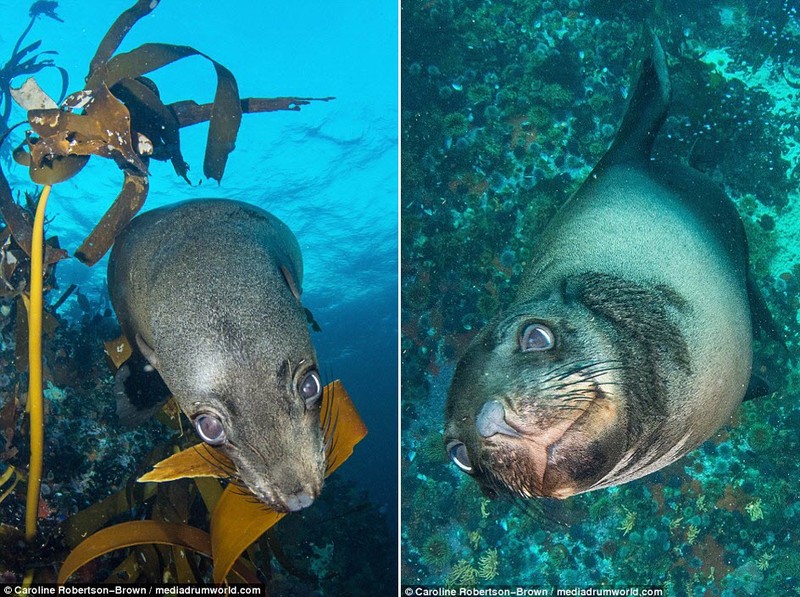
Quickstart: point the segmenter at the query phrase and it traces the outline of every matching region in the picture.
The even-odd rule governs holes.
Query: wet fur
[[[446,406],[446,440],[463,441],[476,470],[474,475],[488,494],[550,495],[555,487],[559,497],[627,482],[667,465],[701,443],[728,420],[741,401],[747,387],[752,360],[750,308],[748,302],[747,244],[742,224],[731,202],[713,183],[699,173],[677,163],[654,164],[649,157],[653,141],[666,115],[669,94],[664,55],[655,39],[614,144],[581,187],[559,211],[535,243],[535,248],[513,304],[480,332],[457,365]],[[483,439],[475,430],[476,416],[488,400],[498,400],[505,409],[507,422],[522,435],[522,439],[499,434]],[[518,344],[521,330],[534,321],[544,323],[556,334],[556,347],[541,353],[522,353]],[[572,420],[564,435],[551,437],[546,460],[534,462],[532,446],[541,445],[548,430],[561,429]]]
[[[222,418],[230,441],[221,450],[237,464],[237,477],[266,502],[280,510],[286,495],[305,489],[315,496],[321,487],[326,463],[317,407],[307,410],[295,387],[299,369],[316,368],[316,355],[309,336],[305,313],[280,268],[289,272],[299,292],[302,282],[302,260],[297,242],[287,226],[270,214],[246,203],[223,200],[186,201],[146,213],[133,220],[116,241],[109,264],[108,279],[112,302],[125,336],[152,350],[151,361],[187,416],[210,410]]]

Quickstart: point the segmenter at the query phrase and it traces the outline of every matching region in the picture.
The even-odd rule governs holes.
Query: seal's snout
[[[478,414],[476,420],[476,427],[478,432],[482,437],[487,438],[497,434],[501,434],[513,437],[521,437],[520,433],[510,426],[506,420],[505,409],[501,403],[497,400],[492,400],[485,403]]]
[[[285,500],[285,504],[289,511],[295,512],[308,507],[314,502],[316,496],[313,496],[304,490],[297,493],[287,496]]]
[[[290,481],[279,478],[268,481],[262,477],[252,483],[252,490],[256,497],[274,510],[285,513],[296,512],[312,505],[321,493],[323,485],[322,480],[313,479]]]

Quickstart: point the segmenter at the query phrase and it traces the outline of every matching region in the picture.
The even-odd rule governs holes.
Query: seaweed
[[[63,523],[61,532],[72,549],[66,557],[58,574],[58,582],[63,583],[89,562],[112,551],[138,546],[156,544],[189,549],[213,560],[213,580],[221,584],[231,573],[248,582],[258,582],[243,558],[246,550],[285,515],[267,508],[244,487],[232,482],[223,490],[217,478],[224,477],[234,465],[220,452],[202,443],[190,446],[156,464],[153,470],[138,479],[140,485],[124,490],[72,516]],[[355,444],[366,435],[366,429],[341,383],[336,381],[325,387],[320,422],[326,432],[324,442],[327,447],[328,476],[349,457]],[[149,520],[128,521],[105,527],[105,523],[154,497],[156,501]],[[190,506],[199,494],[205,506],[206,518],[210,518],[210,533],[189,524]],[[178,564],[183,558],[165,558],[165,569],[175,569],[179,582],[196,582],[199,576],[189,569],[178,572]],[[192,480],[193,484],[169,483],[182,480]]]
[[[61,67],[57,66],[52,58],[43,57],[57,55],[55,51],[47,50],[39,51],[42,41],[38,40],[23,47],[23,42],[37,20],[41,16],[46,16],[63,23],[55,12],[57,1],[40,0],[33,3],[29,11],[30,21],[18,39],[7,62],[0,69],[0,146],[10,129],[9,120],[11,115],[12,103],[11,83],[14,78],[26,75],[30,76],[48,68],[55,68],[60,72],[62,86],[60,98],[64,98],[68,89],[69,79],[67,71]]]
[[[148,161],[152,159],[171,162],[176,173],[188,182],[188,165],[181,155],[180,128],[207,121],[209,125],[203,168],[204,176],[221,182],[229,155],[234,149],[243,113],[294,110],[313,101],[327,101],[334,98],[279,97],[275,98],[240,98],[235,77],[226,67],[192,47],[158,43],[146,43],[128,52],[115,54],[124,37],[136,23],[158,5],[158,1],[140,0],[116,19],[100,43],[90,63],[84,88],[69,95],[61,102],[53,102],[41,91],[17,95],[17,99],[27,111],[29,130],[24,141],[14,152],[14,160],[29,168],[30,179],[39,184],[52,185],[68,179],[80,172],[92,155],[113,160],[123,173],[122,189],[112,205],[74,254],[83,262],[92,266],[108,251],[116,235],[143,206],[148,192]],[[214,101],[202,106],[188,99],[166,105],[161,99],[157,84],[144,75],[191,56],[201,56],[211,63],[218,77]],[[0,211],[6,219],[15,217],[7,194],[0,185]]]

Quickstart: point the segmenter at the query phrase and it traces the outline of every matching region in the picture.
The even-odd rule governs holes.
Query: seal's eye
[[[472,473],[473,469],[467,452],[466,445],[462,442],[455,440],[447,443],[447,450],[452,461],[463,471],[467,473]]]
[[[552,331],[547,327],[540,323],[534,323],[526,326],[521,333],[519,344],[520,348],[523,352],[540,351],[545,351],[551,349],[555,343],[555,339]]]
[[[322,384],[318,372],[314,370],[311,370],[303,376],[298,384],[298,391],[305,403],[307,408],[313,407],[318,401],[322,394]]]
[[[221,421],[216,416],[209,414],[202,414],[194,419],[194,424],[197,432],[201,439],[210,445],[215,446],[222,445],[226,440],[226,434]]]

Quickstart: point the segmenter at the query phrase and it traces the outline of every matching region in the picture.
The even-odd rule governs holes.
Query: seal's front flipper
[[[148,345],[146,341],[138,333],[135,337],[136,344],[141,354],[147,361],[152,367],[157,369],[159,366],[158,360],[154,349]]]
[[[140,424],[152,415],[170,397],[170,392],[157,370],[150,363],[140,352],[134,351],[130,358],[119,368],[115,376],[114,393],[116,398],[118,419],[123,426],[134,426]]]
[[[619,129],[612,145],[595,168],[595,171],[605,169],[614,164],[639,162],[643,163],[649,160],[655,138],[666,116],[669,105],[671,89],[666,64],[665,54],[659,41],[655,35],[649,28],[645,28],[643,37],[646,48],[641,64],[639,77]]]
[[[303,309],[306,316],[307,322],[311,327],[313,331],[318,332],[322,332],[321,328],[319,324],[315,319],[312,312],[308,308],[304,307]]]

